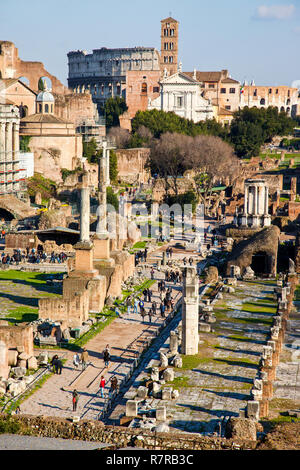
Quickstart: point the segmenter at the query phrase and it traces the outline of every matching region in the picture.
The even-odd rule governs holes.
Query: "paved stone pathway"
[[[223,298],[214,307],[227,305],[227,312],[214,308],[217,318],[211,333],[200,333],[200,344],[198,360],[190,367],[185,367],[185,360],[182,369],[175,369],[175,381],[166,385],[176,387],[179,391],[179,399],[167,401],[151,397],[147,398],[146,404],[149,412],[163,405],[167,408],[167,417],[171,432],[182,431],[209,434],[223,432],[225,421],[231,416],[239,416],[240,411],[245,409],[246,403],[250,398],[250,390],[258,370],[259,357],[266,342],[269,326],[268,322],[272,317],[273,313],[261,312],[261,314],[248,312],[247,309],[251,302],[255,303],[259,300],[265,300],[264,306],[274,305],[275,299],[273,292],[274,286],[261,283],[239,282],[235,293],[223,293]],[[124,400],[119,400],[111,414],[108,424],[117,424],[125,409],[126,399],[134,399],[137,389],[144,379],[149,379],[150,367],[159,365],[159,353],[169,351],[169,336],[163,337],[158,339],[157,343],[147,355],[147,359],[140,367],[124,396]],[[173,320],[171,329],[175,329],[180,320],[180,315]],[[141,403],[141,411],[145,404]]]

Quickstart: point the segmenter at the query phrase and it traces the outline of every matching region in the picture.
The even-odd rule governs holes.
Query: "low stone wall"
[[[249,440],[245,440],[237,438],[223,438],[202,436],[197,434],[177,433],[155,433],[148,431],[131,429],[123,427],[109,426],[104,426],[101,422],[93,421],[81,421],[73,423],[65,419],[43,417],[38,417],[27,415],[15,415],[10,418],[5,415],[1,415],[2,420],[9,420],[19,423],[21,427],[19,434],[24,434],[42,437],[46,437],[90,441],[102,443],[111,444],[112,448],[137,447],[145,449],[182,450],[231,450],[235,449],[244,450],[254,450],[258,442]]]

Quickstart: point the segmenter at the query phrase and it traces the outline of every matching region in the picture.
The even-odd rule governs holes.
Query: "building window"
[[[170,28],[170,24],[168,22],[166,25],[167,28]]]
[[[168,58],[166,55],[164,58],[164,63],[168,63]]]
[[[215,88],[215,85],[213,84],[209,84],[209,88],[211,89]]]
[[[260,103],[261,105],[265,105],[265,100],[263,97],[260,101]]]
[[[168,50],[168,43],[164,43],[164,50]]]
[[[170,56],[169,59],[169,63],[173,63],[173,56]]]
[[[39,104],[39,113],[42,113],[42,106],[43,105]]]
[[[229,92],[232,94],[235,94],[236,91],[235,88],[230,88]]]
[[[167,37],[168,35],[168,30],[166,29],[164,29],[164,36]]]
[[[145,94],[146,92],[147,94],[147,83],[143,82],[145,83],[142,83],[141,89],[141,93]]]
[[[269,88],[269,94],[272,94],[272,90],[273,89]]]
[[[278,94],[279,90],[277,88],[276,90],[276,94]]]
[[[288,97],[290,97],[290,90],[288,90]]]
[[[170,44],[170,50],[173,50],[174,48],[174,44],[172,41]]]
[[[227,93],[226,92],[226,88],[221,88],[220,92],[223,94]]]
[[[45,113],[48,113],[49,112],[49,108],[48,104],[45,104]]]
[[[153,93],[159,93],[159,87],[153,87]]]
[[[254,96],[256,97],[257,95],[257,89],[255,89],[253,95]]]
[[[178,96],[176,100],[176,104],[178,108],[181,108],[183,105],[183,98],[182,96]]]
[[[102,67],[103,65],[103,61],[99,61],[99,66]]]
[[[226,105],[225,108],[226,110],[230,110],[231,108],[231,106],[230,105]]]
[[[170,36],[174,36],[175,32],[174,28],[173,30],[172,28],[170,31]]]
[[[121,91],[121,89],[120,85],[117,85],[117,95],[120,95]]]

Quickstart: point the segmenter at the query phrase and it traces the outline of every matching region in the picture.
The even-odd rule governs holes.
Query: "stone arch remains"
[[[20,76],[18,80],[25,84],[26,86],[30,87],[30,83],[29,79],[25,76]]]

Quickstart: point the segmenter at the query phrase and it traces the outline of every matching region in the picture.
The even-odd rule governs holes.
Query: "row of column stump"
[[[254,380],[254,384],[251,390],[252,400],[247,403],[246,413],[248,418],[253,418],[257,420],[268,417],[269,413],[269,403],[273,396],[273,384],[276,379],[276,368],[278,364],[284,341],[287,323],[293,303],[295,289],[298,283],[298,278],[296,274],[289,274],[285,281],[279,280],[275,289],[277,296],[277,311],[274,317],[267,342],[263,349],[259,364],[259,371],[258,378]]]

